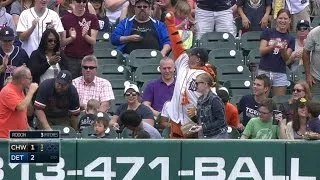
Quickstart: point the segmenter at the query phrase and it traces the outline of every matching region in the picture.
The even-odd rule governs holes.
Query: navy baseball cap
[[[72,82],[72,76],[70,72],[66,70],[63,70],[59,72],[56,78],[56,82],[60,83],[58,84],[63,84],[63,85],[67,84],[71,84]]]
[[[15,39],[14,33],[13,29],[7,26],[3,27],[0,31],[0,38],[1,40],[12,41]]]

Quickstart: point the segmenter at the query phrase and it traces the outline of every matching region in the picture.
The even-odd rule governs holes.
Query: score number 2
[[[112,177],[116,177],[116,176],[115,172],[112,172],[111,163],[111,157],[99,157],[89,164],[84,168],[84,177],[102,177],[106,180],[111,180]],[[133,164],[131,168],[124,177],[123,180],[129,180],[133,179],[138,172],[140,170],[144,163],[144,157],[116,157],[116,162],[120,164],[120,163],[123,164],[127,163],[129,164]],[[161,180],[169,180],[169,157],[158,157],[148,164],[151,169],[152,169],[156,168],[160,163],[161,167]],[[104,165],[103,171],[94,171],[95,168],[101,165],[101,164],[105,164]]]

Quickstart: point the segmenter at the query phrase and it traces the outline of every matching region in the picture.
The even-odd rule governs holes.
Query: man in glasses
[[[135,16],[127,18],[123,20],[119,23],[114,31],[111,36],[111,40],[112,44],[118,46],[117,49],[126,54],[130,54],[132,50],[139,49],[155,49],[161,51],[161,53],[164,57],[171,49],[167,30],[166,26],[162,22],[155,20],[150,17],[151,13],[151,8],[152,4],[150,0],[137,0],[135,4]]]
[[[1,90],[7,77],[12,76],[13,71],[18,67],[23,65],[27,65],[29,60],[29,58],[25,50],[13,45],[14,40],[15,38],[13,29],[9,27],[3,27],[0,31],[0,65],[1,63],[0,70],[0,90]]]
[[[305,70],[306,80],[311,88],[312,90],[312,94],[315,95],[319,95],[320,93],[320,42],[320,26],[317,26],[310,31],[309,34],[306,39],[305,43],[302,57],[303,63]]]
[[[73,0],[74,8],[72,13],[68,13],[62,17],[61,21],[65,30],[62,34],[62,40],[65,46],[64,52],[67,66],[71,73],[73,78],[77,78],[77,77],[81,76],[81,62],[84,57],[88,55],[93,54],[93,48],[96,43],[96,39],[99,29],[100,29],[98,20],[96,15],[91,14],[86,12],[87,0]]]
[[[80,111],[79,97],[76,88],[72,84],[72,76],[70,72],[66,70],[61,70],[58,74],[56,78],[48,79],[43,81],[40,86],[38,91],[34,105],[35,107],[35,115],[39,121],[38,128],[47,130],[51,130],[51,125],[64,125],[71,126],[75,129],[77,129],[77,116],[79,115]]]
[[[82,66],[82,76],[79,77],[73,80],[73,84],[76,88],[78,92],[80,100],[80,106],[82,110],[86,109],[87,102],[91,99],[95,99],[99,101],[100,102],[100,106],[99,111],[103,112],[107,112],[110,106],[110,101],[115,99],[111,84],[108,80],[96,76],[97,74],[98,63],[96,57],[92,55],[89,55],[84,57],[81,64]]]
[[[22,42],[22,48],[26,50],[27,54],[30,56],[33,51],[38,48],[40,43],[43,32],[48,28],[54,28],[57,32],[61,34],[64,30],[59,15],[54,11],[47,8],[48,0],[35,0],[34,7],[24,10],[21,14],[18,22],[16,31],[19,37]]]

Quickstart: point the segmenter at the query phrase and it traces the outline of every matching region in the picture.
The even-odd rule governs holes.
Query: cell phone
[[[280,124],[279,123],[278,119],[277,121],[276,118],[276,117],[281,115],[282,117],[282,111],[277,110],[273,110],[273,123],[271,124],[276,125]]]

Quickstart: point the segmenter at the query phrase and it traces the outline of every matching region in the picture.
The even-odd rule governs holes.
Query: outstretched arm
[[[185,50],[183,46],[183,43],[181,39],[177,29],[174,22],[174,16],[172,12],[166,14],[165,22],[167,26],[168,31],[171,43],[171,46],[174,57],[174,60],[176,60]]]

